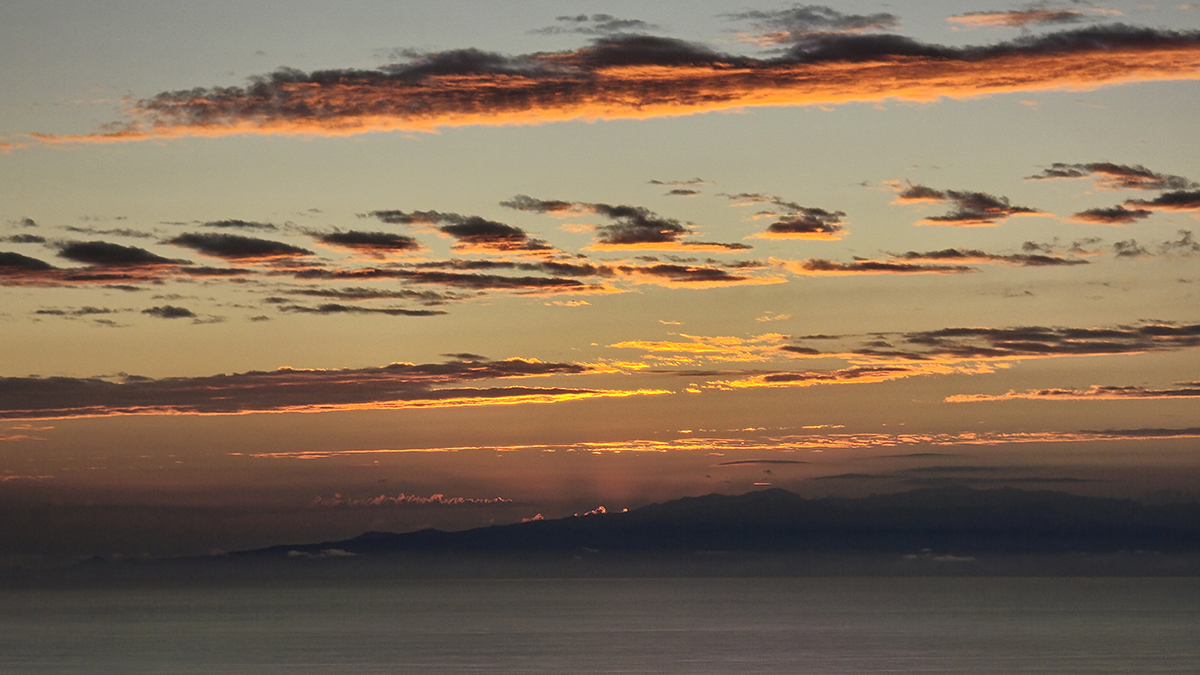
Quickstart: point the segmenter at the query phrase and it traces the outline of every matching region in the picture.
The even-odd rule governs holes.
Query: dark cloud
[[[1030,390],[1022,392],[1012,391],[998,395],[977,394],[952,396],[944,399],[950,403],[973,402],[989,402],[1013,400],[1107,400],[1140,399],[1150,400],[1188,398],[1200,398],[1200,383],[1190,382],[1173,389],[1156,389],[1138,386],[1109,386],[1095,385],[1087,389],[1057,388]]]
[[[38,227],[38,223],[31,218],[27,217],[23,217],[13,221],[9,221],[11,225],[18,227],[23,227],[27,228]]]
[[[1199,187],[1196,183],[1184,177],[1158,173],[1140,165],[1124,165],[1107,162],[1080,164],[1055,163],[1038,174],[1026,178],[1028,180],[1067,179],[1095,176],[1097,187],[1108,190],[1128,189],[1141,190],[1186,190]]]
[[[902,254],[893,254],[894,258],[905,261],[936,262],[948,261],[965,263],[978,262],[996,262],[1031,267],[1066,266],[1088,264],[1087,260],[1080,258],[1071,258],[1041,253],[1003,254],[992,254],[976,249],[964,249],[953,248],[927,252],[910,251]]]
[[[682,188],[676,188],[671,190],[666,193],[667,196],[694,196],[702,193],[698,192],[700,191],[690,189]]]
[[[433,211],[419,211],[407,212],[396,210],[372,211],[369,215],[385,223],[410,225],[419,224],[436,226],[439,231],[456,239],[455,250],[467,252],[474,251],[511,253],[516,252],[550,252],[556,250],[543,240],[532,238],[520,228],[479,217]]]
[[[0,378],[0,419],[25,419],[136,414],[232,414],[252,412],[303,411],[372,407],[397,407],[482,404],[492,401],[551,400],[613,393],[584,390],[514,387],[476,389],[454,386],[469,382],[548,375],[568,375],[588,372],[589,366],[518,359],[500,361],[454,362],[439,364],[418,364],[396,363],[378,368],[331,370],[304,370],[288,368],[223,375],[155,379],[129,376],[119,381],[96,378],[46,377]]]
[[[1016,11],[979,11],[950,16],[946,20],[951,23],[971,27],[1001,27],[1024,28],[1034,25],[1056,25],[1080,23],[1088,20],[1088,16],[1079,10],[1062,9],[1056,10],[1040,8]]]
[[[51,265],[38,259],[13,252],[6,252],[0,251],[0,275],[11,275],[22,274],[28,272],[34,272],[51,270],[56,269]]]
[[[802,262],[787,263],[785,267],[794,273],[808,275],[839,274],[899,274],[932,273],[946,274],[965,273],[977,271],[974,267],[963,265],[950,265],[868,260],[856,260],[850,263],[842,263],[821,259],[809,259]]]
[[[807,347],[792,345],[785,345],[780,347],[780,350],[792,353],[808,356],[814,356],[819,355],[823,353],[816,349]]]
[[[919,222],[926,224],[965,226],[993,225],[1000,221],[1016,215],[1039,215],[1043,213],[1033,208],[1012,205],[1006,197],[1000,197],[981,192],[933,189],[927,186],[909,183],[905,188],[899,190],[896,202],[901,203],[934,202],[949,202],[953,204],[952,211],[942,215],[928,217]]]
[[[512,276],[391,267],[348,270],[309,269],[291,272],[296,278],[305,280],[318,279],[361,282],[371,280],[398,279],[417,284],[427,284],[479,290],[506,290],[522,293],[586,292],[604,290],[601,286],[590,285],[575,279],[556,277]]]
[[[99,229],[91,227],[67,226],[63,229],[70,232],[93,235],[108,236],[118,236],[134,238],[152,238],[156,235],[152,233],[126,228]]]
[[[42,244],[46,243],[46,239],[42,236],[27,234],[19,234],[15,235],[11,235],[0,240],[12,243],[31,243]]]
[[[84,306],[79,308],[73,309],[47,308],[36,310],[34,314],[42,316],[56,316],[70,318],[75,318],[102,315],[108,315],[121,312],[126,310],[120,310],[90,306]]]
[[[439,305],[451,301],[460,300],[465,297],[460,294],[410,290],[389,290],[360,287],[350,287],[338,289],[310,288],[297,289],[286,291],[290,294],[354,302],[384,299],[395,299],[414,300],[426,305]]]
[[[227,229],[269,230],[271,231],[278,230],[274,224],[268,223],[250,221],[246,221],[238,219],[228,219],[226,220],[213,221],[205,222],[200,226],[205,227]]]
[[[1164,242],[1161,246],[1162,253],[1167,254],[1192,255],[1200,252],[1200,242],[1197,241],[1191,231],[1182,229],[1178,231],[1178,240]]]
[[[900,24],[898,17],[889,13],[879,13],[867,15],[846,14],[826,6],[818,5],[796,5],[788,9],[766,11],[752,10],[721,15],[726,20],[750,22],[751,32],[741,34],[744,39],[763,45],[785,45],[810,41],[816,36],[838,33],[859,33],[869,31],[888,30],[898,28]]]
[[[277,308],[283,312],[321,314],[327,315],[334,314],[376,314],[392,316],[431,316],[448,314],[442,310],[417,310],[401,308],[376,308],[334,303],[326,303],[314,307],[290,304],[286,305],[281,305]]]
[[[312,251],[276,241],[223,233],[189,233],[180,235],[165,242],[171,244],[192,249],[209,256],[242,261],[267,261],[314,255]]]
[[[167,319],[190,318],[194,319],[198,316],[189,309],[182,307],[170,305],[164,305],[144,309],[141,313],[158,318]]]
[[[1172,351],[1200,347],[1200,324],[1147,323],[1142,325],[1105,328],[1070,328],[1035,326],[1004,328],[960,327],[901,334],[900,338],[905,345],[886,355],[912,359],[943,358],[983,359],[1049,356],[1072,356]],[[876,353],[867,349],[855,351],[865,354]]]
[[[83,242],[79,241],[71,241],[55,244],[59,256],[70,260],[100,267],[126,267],[159,266],[189,264],[187,260],[168,259],[141,248],[120,245],[102,241]]]
[[[1200,190],[1191,190],[1189,191],[1178,191],[1165,193],[1152,200],[1129,199],[1125,204],[1147,209],[1171,211],[1200,211]]]
[[[843,211],[829,211],[819,208],[802,206],[795,202],[759,193],[724,194],[730,200],[743,204],[765,203],[777,207],[755,213],[755,219],[767,217],[778,218],[765,231],[755,236],[763,238],[840,239],[846,231],[840,219],[846,215]]]
[[[672,285],[690,286],[705,285],[722,285],[755,282],[756,278],[736,275],[715,267],[682,265],[665,263],[651,265],[643,266],[620,265],[616,268],[623,273],[636,277],[642,276],[660,279]]]
[[[739,16],[761,23],[782,41],[807,36],[781,53],[762,59],[717,52],[703,46],[669,38],[625,34],[601,37],[579,50],[509,56],[469,49],[427,54],[408,54],[408,60],[373,70],[280,71],[253,79],[245,86],[164,92],[129,105],[127,119],[98,133],[79,136],[30,135],[41,142],[92,142],[251,133],[344,135],[372,131],[482,124],[532,124],[558,120],[636,118],[686,114],[761,105],[824,105],[893,99],[918,100],[1040,90],[1076,90],[1134,81],[1193,78],[1200,58],[1200,33],[1167,31],[1119,25],[1107,25],[1021,38],[992,45],[955,47],[927,44],[897,35],[872,35],[828,32],[884,27],[895,19],[887,15],[867,15],[865,20],[831,10],[800,7],[780,13],[748,11]]]
[[[710,249],[741,250],[751,248],[742,244],[711,243],[682,239],[687,235],[693,234],[692,230],[675,219],[662,217],[643,207],[636,206],[535,199],[526,195],[518,195],[510,200],[501,202],[501,206],[523,211],[557,214],[573,212],[590,213],[609,219],[613,223],[594,227],[598,233],[597,243],[591,248],[600,249]]]
[[[763,377],[763,382],[771,384],[806,384],[871,381],[877,381],[881,379],[891,379],[908,375],[919,374],[919,372],[911,368],[900,366],[859,366],[828,372],[787,372],[770,374]]]
[[[415,238],[397,234],[384,232],[367,232],[350,230],[316,235],[316,240],[325,245],[340,247],[373,254],[380,254],[398,252],[417,251],[423,249]]]
[[[1112,247],[1115,256],[1119,258],[1136,258],[1150,255],[1150,251],[1141,245],[1133,238],[1128,240],[1115,242]]]
[[[1126,225],[1147,218],[1152,215],[1152,211],[1144,209],[1127,209],[1122,206],[1118,205],[1113,207],[1089,209],[1073,214],[1070,219],[1077,222],[1116,225]]]
[[[648,181],[648,184],[677,187],[681,187],[710,184],[708,183],[710,182],[698,177],[697,177],[692,179],[684,180],[664,181],[656,179],[652,179]]]
[[[558,24],[530,31],[535,34],[572,34],[595,35],[608,35],[633,31],[641,31],[658,30],[660,26],[637,19],[621,19],[609,14],[600,13],[589,15],[584,14],[560,16],[556,17]]]

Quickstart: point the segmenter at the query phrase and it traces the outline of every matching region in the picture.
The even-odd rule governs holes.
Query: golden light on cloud
[[[578,51],[513,57],[489,56],[494,63],[464,67],[453,73],[421,68],[440,56],[386,70],[305,74],[297,71],[280,71],[246,87],[168,92],[137,102],[127,109],[128,120],[94,133],[78,135],[29,134],[31,138],[47,144],[112,142],[185,137],[214,137],[251,134],[333,136],[390,131],[425,131],[471,125],[526,125],[575,120],[644,119],[767,106],[823,106],[892,100],[929,102],[942,98],[966,98],[1016,92],[1089,90],[1123,83],[1200,79],[1200,39],[1194,35],[1121,27],[1099,27],[992,46],[955,49],[906,41],[903,47],[863,41],[896,36],[855,36],[863,55],[847,59],[800,51],[794,58],[760,59],[719,54],[682,41],[642,36],[618,37]]]

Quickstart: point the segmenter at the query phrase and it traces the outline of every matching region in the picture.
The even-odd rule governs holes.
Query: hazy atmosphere
[[[460,529],[777,486],[805,496],[860,496],[934,486],[1011,487],[1166,502],[1200,500],[1200,5],[1160,2],[730,4],[717,2],[228,2],[21,0],[0,7],[0,562],[35,566],[85,558],[195,555],[351,537],[368,530]]]

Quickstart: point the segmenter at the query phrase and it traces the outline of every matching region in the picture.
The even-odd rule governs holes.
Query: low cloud
[[[603,36],[581,49],[510,56],[470,48],[421,54],[372,70],[343,69],[306,72],[287,68],[254,78],[244,87],[194,88],[165,92],[127,104],[125,119],[89,135],[29,134],[41,143],[100,142],[193,136],[208,137],[251,134],[346,135],[375,131],[424,130],[467,125],[539,124],[551,121],[662,117],[759,106],[811,106],[891,100],[929,101],[944,97],[967,98],[1011,92],[1083,90],[1131,82],[1200,78],[1200,34],[1120,25],[1105,25],[1033,36],[988,45],[955,47],[924,43],[900,35],[856,33],[895,25],[892,15],[845,15],[834,10],[804,6],[778,12],[744,12],[729,17],[758,23],[754,39],[782,46],[784,51],[761,58],[722,53],[702,45],[664,37],[624,34]]]
[[[316,234],[316,240],[324,245],[348,249],[374,256],[381,256],[392,253],[402,253],[422,250],[422,246],[414,238],[398,234],[383,232],[369,232],[352,230],[320,234]]]
[[[780,261],[787,270],[799,275],[846,275],[869,274],[955,274],[978,271],[972,266],[872,260],[858,260],[848,263],[843,263],[822,259],[810,259],[803,261]]]
[[[764,232],[754,235],[759,238],[778,239],[803,239],[838,240],[846,233],[841,219],[847,215],[841,211],[829,211],[820,208],[803,206],[795,202],[759,193],[740,193],[723,195],[740,205],[747,205],[759,203],[768,204],[776,208],[759,211],[753,218],[776,218],[775,222],[771,223]]]
[[[532,238],[521,228],[479,217],[433,211],[419,211],[407,212],[396,210],[372,211],[368,215],[388,224],[423,225],[434,226],[439,231],[455,239],[454,250],[461,252],[517,253],[522,252],[544,253],[555,252],[554,248],[542,240]]]
[[[312,251],[281,242],[224,233],[188,233],[169,239],[165,243],[192,249],[207,256],[240,261],[273,261],[314,255]]]
[[[1087,15],[1077,10],[1030,9],[1018,11],[979,11],[950,16],[946,20],[953,25],[971,28],[984,27],[999,27],[1022,28],[1038,25],[1056,25],[1080,23],[1088,20]]]
[[[808,42],[818,37],[836,34],[848,34],[897,29],[900,24],[898,16],[888,13],[879,13],[867,15],[846,14],[827,6],[817,5],[796,5],[787,9],[763,11],[758,9],[720,15],[727,20],[750,23],[750,30],[736,32],[742,40],[763,46],[791,45]]]
[[[1186,190],[1200,187],[1194,182],[1184,177],[1155,172],[1141,165],[1125,165],[1108,162],[1077,164],[1055,163],[1038,174],[1027,177],[1027,180],[1069,179],[1094,177],[1096,187],[1103,190]]]
[[[1152,211],[1145,209],[1127,209],[1122,206],[1118,205],[1113,207],[1088,209],[1074,214],[1070,217],[1070,220],[1083,223],[1115,225],[1127,225],[1147,218],[1152,215]]]
[[[1008,328],[960,327],[905,333],[898,335],[900,345],[887,351],[865,348],[854,350],[856,354],[873,355],[912,360],[954,360],[1026,358],[1164,352],[1200,347],[1200,324],[1146,323],[1134,326],[1071,328],[1039,326],[1025,326]]]
[[[387,307],[383,308],[367,307],[334,303],[326,303],[316,306],[308,306],[289,304],[278,306],[278,310],[282,312],[329,315],[346,314],[375,314],[391,316],[405,316],[416,317],[444,315],[448,312],[441,310],[418,310],[402,308],[393,308]]]
[[[637,19],[622,19],[609,14],[599,13],[590,15],[584,14],[559,16],[555,18],[557,24],[550,26],[532,30],[531,33],[551,35],[560,34],[606,35],[639,31],[659,30],[660,26]]]
[[[157,306],[142,310],[143,314],[162,319],[197,318],[196,314],[187,308],[170,305],[164,305],[162,306]]]
[[[187,260],[168,259],[141,248],[114,244],[102,241],[69,241],[56,244],[59,256],[72,261],[100,267],[136,267],[189,264]]]
[[[1019,266],[1034,267],[1068,266],[1084,264],[1089,264],[1087,260],[1076,257],[1069,257],[1039,253],[1001,254],[992,254],[976,249],[966,249],[952,248],[926,252],[911,251],[901,254],[893,254],[892,257],[898,260],[920,262],[1001,263]]]
[[[1145,209],[1182,212],[1189,211],[1200,211],[1200,190],[1184,190],[1165,193],[1152,200],[1131,199],[1126,201],[1125,204]]]
[[[228,414],[405,408],[524,403],[543,403],[590,398],[664,394],[657,390],[602,390],[515,386],[480,388],[462,386],[470,382],[591,373],[592,366],[513,358],[501,361],[455,361],[438,364],[397,363],[377,368],[330,370],[307,370],[290,368],[201,377],[152,378],[127,376],[120,379],[57,377],[0,377],[0,419],[41,419],[143,414]]]
[[[278,229],[275,224],[235,219],[229,219],[225,220],[204,222],[201,226],[206,227],[224,229],[265,230],[273,231]]]
[[[932,203],[947,202],[952,204],[952,209],[946,214],[924,218],[917,224],[965,226],[987,226],[994,225],[1012,216],[1029,215],[1046,215],[1035,208],[1012,205],[1007,197],[996,196],[981,192],[949,190],[939,190],[923,185],[908,183],[905,187],[895,186],[899,193],[895,203]]]
[[[1128,400],[1132,399],[1149,400],[1192,398],[1200,398],[1200,383],[1188,382],[1175,389],[1155,389],[1137,386],[1111,386],[1095,385],[1085,390],[1062,388],[1019,391],[1011,390],[1001,395],[973,394],[947,396],[944,400],[951,403],[976,402],[990,402],[1014,400]]]
[[[523,195],[518,195],[509,200],[501,202],[501,206],[523,211],[557,215],[580,214],[598,215],[612,221],[609,225],[593,226],[598,233],[597,242],[586,250],[621,250],[636,249],[659,250],[743,250],[751,247],[741,244],[712,243],[682,238],[695,233],[678,220],[663,217],[643,207],[600,203],[570,202],[559,200],[542,200]]]

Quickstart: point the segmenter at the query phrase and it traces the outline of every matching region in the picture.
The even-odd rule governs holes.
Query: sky
[[[1156,500],[1200,499],[1200,154],[1195,112],[1200,101],[1200,5],[1175,2],[837,2],[830,5],[595,2],[232,2],[17,0],[0,6],[0,377],[0,563],[30,565],[87,558],[190,555],[350,537],[367,530],[455,529],[640,506],[677,497],[781,487],[809,497],[862,495],[944,485],[1035,489]]]

